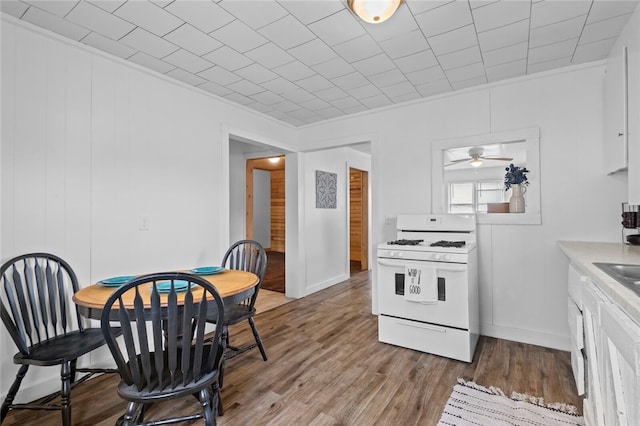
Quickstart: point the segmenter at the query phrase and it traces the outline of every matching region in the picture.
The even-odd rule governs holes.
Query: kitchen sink
[[[602,270],[611,277],[640,296],[640,265],[628,264],[605,263],[593,262],[594,265]]]

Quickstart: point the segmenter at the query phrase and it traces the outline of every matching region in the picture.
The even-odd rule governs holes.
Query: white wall
[[[401,213],[422,213],[431,211],[431,141],[443,139],[532,127],[540,127],[542,214],[542,225],[481,225],[478,230],[479,248],[482,334],[565,349],[569,347],[566,308],[566,260],[557,247],[557,240],[620,241],[619,204],[626,196],[626,184],[623,178],[604,175],[601,158],[603,63],[599,63],[552,72],[443,96],[424,102],[305,127],[301,136],[305,149],[313,149],[359,133],[364,129],[376,135],[377,141],[373,143],[373,219],[372,246],[395,237],[395,217]]]
[[[296,134],[292,128],[240,107],[232,106],[204,93],[93,50],[15,21],[2,15],[2,187],[1,260],[29,251],[51,251],[70,261],[83,286],[109,276],[191,267],[203,264],[218,264],[229,242],[228,139],[222,128],[239,129],[290,145]],[[59,368],[28,374],[20,400],[28,400],[59,387]],[[15,349],[3,327],[0,335],[2,399],[18,369],[11,361]],[[149,230],[138,230],[141,217],[149,218]],[[91,360],[108,358],[106,351]]]

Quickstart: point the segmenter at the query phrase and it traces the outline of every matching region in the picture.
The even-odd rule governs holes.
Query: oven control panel
[[[396,250],[378,249],[378,258],[384,258],[404,260],[435,261],[433,262],[463,263],[467,263],[467,254],[451,253],[444,253],[421,251],[410,251]]]

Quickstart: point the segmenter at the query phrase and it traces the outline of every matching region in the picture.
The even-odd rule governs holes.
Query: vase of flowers
[[[509,167],[505,168],[506,172],[504,181],[505,185],[505,191],[511,189],[512,193],[509,203],[509,213],[525,213],[525,202],[524,195],[529,183],[526,175],[529,171],[524,167],[513,166],[515,165],[510,163]]]

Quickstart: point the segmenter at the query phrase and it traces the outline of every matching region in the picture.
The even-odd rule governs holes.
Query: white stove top
[[[424,241],[415,245],[405,245],[389,244],[389,242],[382,243],[377,246],[379,250],[409,251],[435,252],[440,253],[468,253],[476,248],[476,243],[473,241],[466,241],[466,244],[462,247],[452,247],[430,246],[430,244],[442,240]],[[458,239],[446,240],[449,241],[462,241]]]

